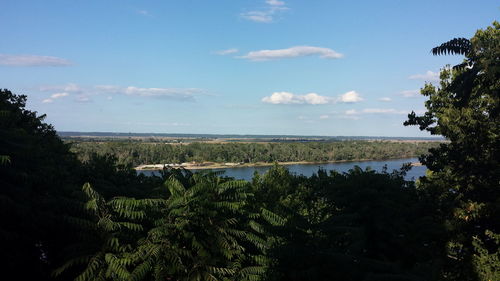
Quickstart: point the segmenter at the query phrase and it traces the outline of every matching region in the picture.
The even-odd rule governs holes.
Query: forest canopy
[[[71,151],[75,152],[82,161],[87,161],[95,154],[101,155],[110,154],[116,156],[119,164],[136,166],[144,164],[158,164],[192,162],[214,162],[218,163],[231,162],[235,163],[280,162],[296,162],[300,161],[313,162],[321,162],[367,160],[416,157],[427,152],[429,148],[438,146],[438,142],[408,141],[404,142],[388,141],[347,141],[325,142],[310,142],[292,143],[288,142],[272,143],[201,143],[177,144],[147,143],[114,141],[100,142],[79,142],[72,142]]]

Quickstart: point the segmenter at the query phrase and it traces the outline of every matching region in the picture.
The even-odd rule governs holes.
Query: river
[[[398,170],[405,163],[413,163],[418,162],[418,158],[407,158],[405,159],[397,159],[373,161],[360,161],[333,163],[311,164],[304,164],[284,165],[291,173],[300,174],[306,176],[310,176],[318,171],[318,169],[331,170],[335,170],[339,172],[346,172],[351,169],[356,165],[363,169],[370,167],[374,170],[381,171],[386,164],[389,172],[395,169]],[[237,179],[251,180],[255,171],[256,171],[260,174],[264,174],[271,166],[265,166],[263,167],[239,167],[218,169],[214,169],[214,171],[225,171],[225,175]],[[426,168],[425,166],[414,166],[406,175],[406,180],[414,180],[425,174]],[[159,174],[158,171],[148,170],[142,170],[137,172],[147,175]],[[191,170],[196,172],[198,170]]]

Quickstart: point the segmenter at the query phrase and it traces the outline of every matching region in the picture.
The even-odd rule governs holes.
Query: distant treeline
[[[250,140],[295,140],[299,139],[312,141],[317,140],[327,140],[331,141],[350,140],[431,140],[445,140],[441,137],[436,136],[428,137],[398,137],[376,136],[327,136],[277,135],[251,135],[229,134],[198,134],[166,133],[134,133],[112,132],[82,132],[58,131],[57,134],[63,139],[75,139],[73,138],[97,141],[105,139],[127,139],[132,141],[135,140],[160,140],[164,138],[181,139],[190,139],[213,140],[219,139],[230,140],[241,140],[245,139]]]
[[[294,162],[298,161],[319,162],[352,160],[401,158],[408,158],[427,153],[428,149],[439,146],[437,142],[399,142],[377,141],[342,141],[338,142],[316,142],[294,143],[200,143],[178,144],[140,143],[116,142],[74,142],[71,147],[72,151],[76,153],[81,160],[88,161],[94,153],[100,155],[109,154],[116,156],[119,164],[132,165],[159,163],[210,162],[216,162],[220,163],[227,162],[247,163],[266,162]]]

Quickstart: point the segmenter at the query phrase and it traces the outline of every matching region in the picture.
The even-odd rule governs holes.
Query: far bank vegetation
[[[288,162],[328,162],[366,160],[377,160],[415,157],[427,152],[429,148],[440,146],[438,142],[406,141],[402,142],[386,141],[347,141],[325,142],[283,143],[193,143],[182,145],[176,145],[160,143],[143,143],[110,141],[112,142],[73,142],[72,151],[76,153],[81,160],[86,161],[90,159],[93,154],[101,155],[110,154],[115,156],[119,164],[136,166],[145,164],[174,163],[202,163],[206,162],[221,163],[244,163],[248,164],[257,163]]]

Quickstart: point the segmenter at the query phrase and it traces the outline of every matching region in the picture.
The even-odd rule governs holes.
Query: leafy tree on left
[[[69,151],[70,147],[61,140],[52,126],[44,122],[45,115],[40,115],[25,108],[27,99],[26,95],[15,95],[10,90],[0,90],[0,230],[0,262],[3,274],[29,280],[49,280],[54,269],[60,266],[76,250],[68,247],[80,239],[81,234],[74,224],[67,220],[68,217],[85,218],[84,204],[86,198],[81,187],[86,182],[91,183],[97,191],[107,198],[114,196],[132,196],[141,198],[152,188],[159,184],[159,178],[149,178],[137,176],[134,171],[125,167],[116,165],[116,159],[111,156],[95,156],[82,164],[73,153]]]
[[[77,188],[72,176],[78,166],[78,162],[74,154],[69,152],[69,147],[60,140],[52,126],[43,122],[45,115],[38,116],[36,112],[25,109],[26,101],[26,95],[16,95],[7,90],[0,90],[0,110],[2,114],[0,121],[0,154],[9,160],[0,165],[0,262],[7,272],[15,274],[23,279],[35,279],[42,280],[48,278],[52,263],[58,260],[58,254],[52,249],[61,249],[71,236],[71,230],[67,228],[58,213],[63,212],[69,212],[74,205],[71,198]]]

